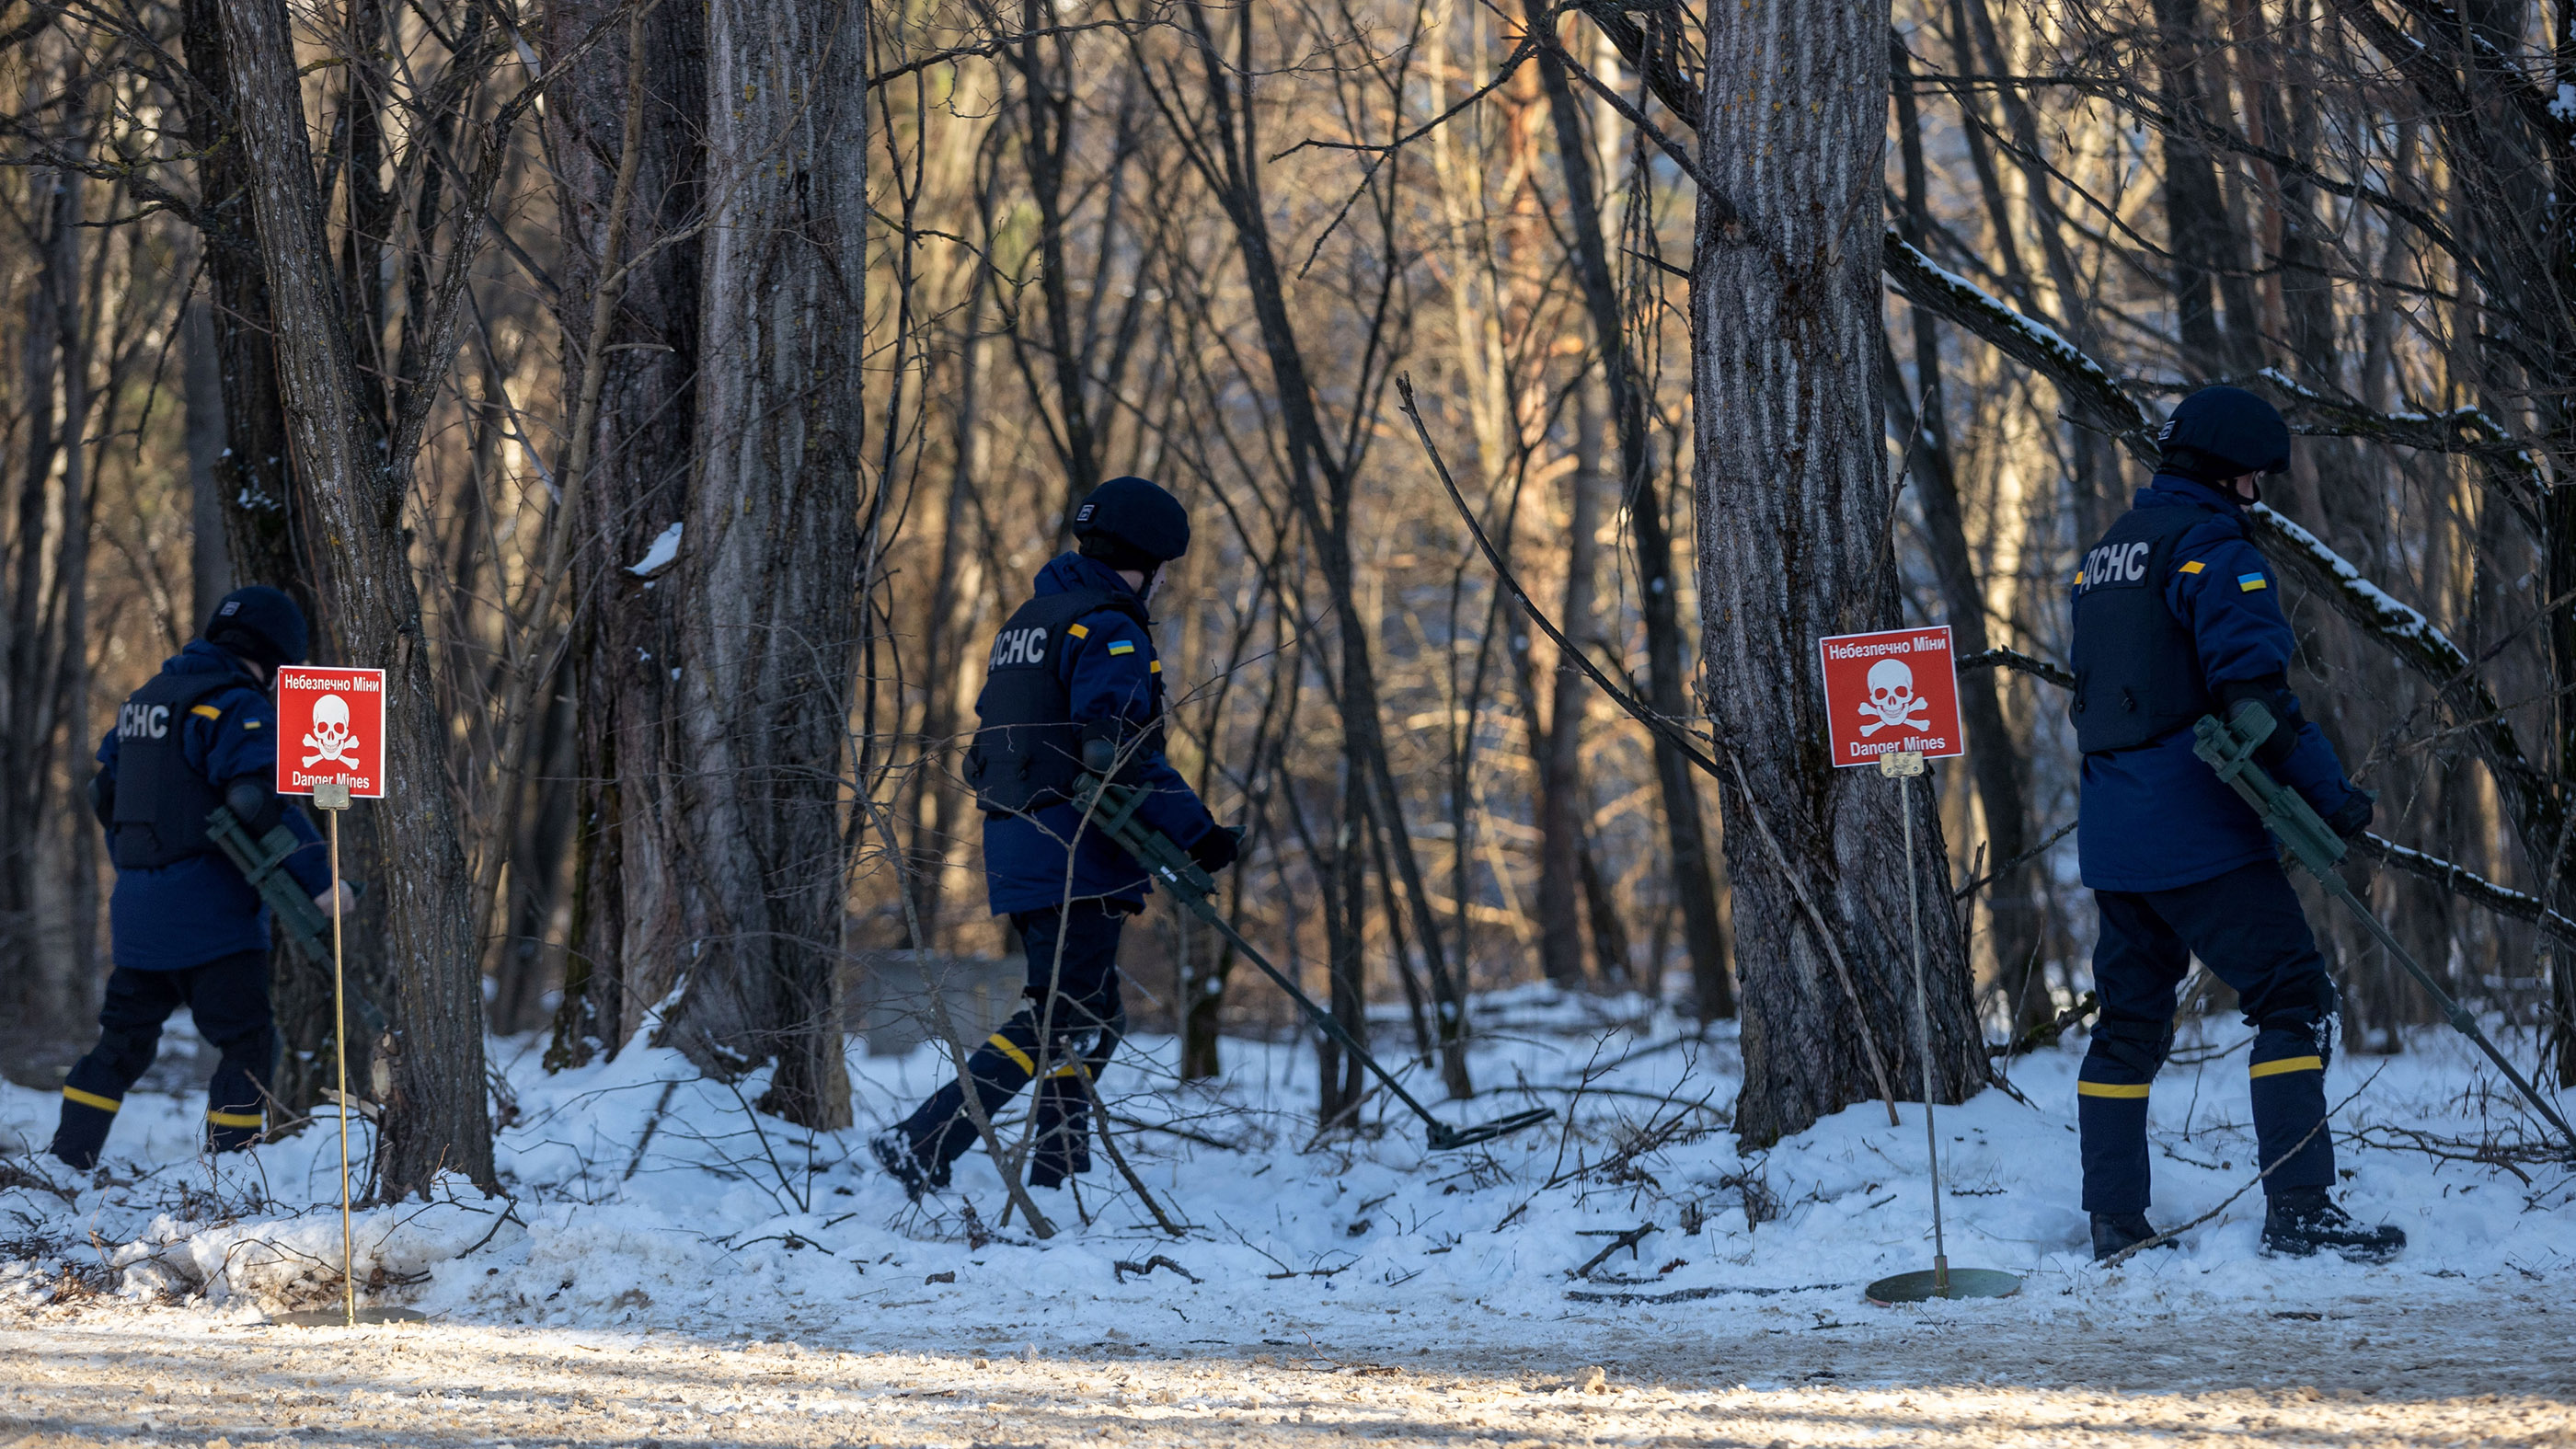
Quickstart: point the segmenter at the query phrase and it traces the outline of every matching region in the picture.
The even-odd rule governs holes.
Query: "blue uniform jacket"
[[[2078,834],[2081,880],[2091,889],[2136,892],[2178,889],[2278,855],[2256,814],[2193,751],[2193,731],[2186,726],[2135,750],[2087,754],[2083,761]],[[2134,496],[2134,508],[2198,508],[2209,517],[2177,540],[2163,594],[2167,607],[2190,627],[2208,686],[2286,673],[2297,642],[2280,606],[2277,576],[2242,532],[2242,506],[2214,487],[2160,474]],[[2331,744],[2311,721],[2277,775],[2327,817],[2354,793]]]
[[[243,952],[269,949],[269,910],[232,864],[218,853],[194,855],[157,870],[119,870],[111,901],[112,958],[116,966],[145,971],[182,970]],[[274,705],[253,678],[243,674],[238,687],[221,690],[202,701],[217,717],[192,712],[183,721],[182,748],[186,761],[219,787],[246,774],[274,778],[276,719]],[[289,807],[284,818],[296,835],[313,847],[289,857],[287,872],[310,893],[318,895],[330,888],[329,867],[318,833],[300,810]],[[239,667],[221,649],[198,639],[164,663],[164,674],[239,673]],[[118,737],[111,728],[95,757],[111,782],[117,773]]]
[[[983,832],[989,907],[996,915],[1054,907],[1069,900],[1105,897],[1141,906],[1149,881],[1134,860],[1095,830],[1083,830],[1081,811],[1066,802],[1021,815],[986,815]],[[1079,620],[1086,632],[1067,642],[1058,663],[1076,724],[1120,716],[1140,732],[1153,724],[1154,679],[1161,667],[1150,634],[1125,612],[1105,608]],[[1146,822],[1186,847],[1217,826],[1194,792],[1158,749],[1131,753],[1131,777],[1151,794],[1141,813]],[[1051,560],[1034,578],[1034,592],[1040,597],[1083,588],[1132,593],[1123,579],[1098,561],[1068,553]]]

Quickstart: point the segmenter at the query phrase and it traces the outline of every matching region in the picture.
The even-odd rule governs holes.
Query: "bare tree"
[[[383,835],[403,845],[386,853],[388,934],[396,991],[391,1070],[378,1162],[380,1190],[390,1199],[426,1190],[441,1170],[492,1183],[491,1122],[485,1109],[481,997],[463,857],[444,771],[445,743],[403,518],[416,449],[453,351],[458,309],[517,105],[485,121],[447,228],[452,239],[434,290],[413,298],[416,313],[392,372],[391,426],[380,428],[315,183],[289,20],[282,0],[247,0],[224,8],[224,33],[275,319],[278,374],[300,498],[329,544],[320,580],[321,602],[353,660],[383,661],[390,691]],[[451,63],[468,73],[433,101],[435,119],[470,102],[473,77],[506,42],[481,12]]]
[[[1704,688],[1729,777],[1720,781],[1743,991],[1745,1079],[1735,1118],[1747,1143],[1768,1143],[1922,1073],[1910,1056],[1908,889],[1895,784],[1829,765],[1815,649],[1819,636],[1900,624],[1888,532],[1891,504],[1878,407],[1881,198],[1886,117],[1886,7],[1853,0],[1754,0],[1710,9],[1699,165],[1701,190],[1691,292]],[[1940,822],[1927,791],[1910,790],[1933,1006],[1934,1079],[1953,1100],[1984,1080],[1984,1055],[1952,916]]]
[[[699,469],[688,515],[680,615],[682,720],[690,768],[683,808],[691,877],[691,964],[664,1036],[708,1071],[730,1075],[767,1060],[778,1065],[763,1107],[809,1127],[842,1127],[851,1121],[836,984],[844,921],[848,852],[841,821],[850,679],[859,630],[862,337],[848,320],[865,314],[868,12],[860,0],[720,0],[708,9],[708,171],[712,196],[700,352]]]

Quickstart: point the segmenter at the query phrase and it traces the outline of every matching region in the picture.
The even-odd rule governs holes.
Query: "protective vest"
[[[978,808],[989,814],[1021,813],[1070,799],[1081,773],[1081,727],[1072,720],[1070,693],[1061,673],[1065,651],[1082,642],[1070,629],[1084,617],[1110,608],[1126,614],[1143,627],[1151,621],[1142,601],[1124,592],[1077,590],[1034,598],[1015,612],[997,634],[977,708],[981,723],[965,761],[964,780],[976,790]],[[1142,749],[1159,753],[1161,746],[1162,685],[1155,673],[1148,707],[1155,722]]]
[[[2072,659],[2076,680],[2069,712],[2082,753],[2124,750],[2148,744],[2214,710],[2192,629],[2167,606],[2165,591],[2175,566],[2171,555],[2182,536],[2214,517],[2202,509],[2181,506],[2131,509],[2083,557],[2075,591]]]
[[[185,758],[184,728],[191,711],[208,697],[246,684],[239,675],[227,673],[157,674],[118,709],[113,861],[118,869],[158,869],[215,849],[205,830],[205,818],[222,800],[221,791]]]

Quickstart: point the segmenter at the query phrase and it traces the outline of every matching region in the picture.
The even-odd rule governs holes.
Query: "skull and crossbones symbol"
[[[302,737],[304,745],[317,752],[304,758],[303,767],[308,769],[326,760],[342,764],[350,768],[361,768],[357,753],[359,742],[350,730],[350,713],[348,703],[336,693],[324,693],[316,700],[313,709],[313,729]]]
[[[1882,659],[1871,667],[1867,677],[1871,698],[1857,707],[1862,717],[1875,721],[1863,725],[1861,731],[1864,737],[1872,736],[1882,729],[1928,725],[1929,700],[1915,691],[1912,671],[1908,665],[1896,659]]]

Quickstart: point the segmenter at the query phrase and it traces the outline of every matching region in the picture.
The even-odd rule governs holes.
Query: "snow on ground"
[[[1059,1366],[991,1392],[1080,1408],[1078,1364],[1127,1366],[1130,1431],[1151,1439],[1150,1394],[1191,1401],[1190,1363],[1216,1360],[1276,1412],[1237,1420],[1396,1434],[1431,1374],[1570,1396],[1590,1434],[1618,1395],[1580,1394],[1586,1363],[1685,1394],[1684,1415],[1785,1414],[1751,1443],[1836,1438],[1794,1406],[1833,1386],[1948,1387],[1916,1417],[1850,1419],[1851,1432],[1937,1440],[1979,1419],[1977,1383],[2019,1386],[2007,1410],[2042,1440],[2098,1415],[2071,1386],[2313,1390],[2261,1400],[2283,1433],[2374,1437],[2337,1419],[2336,1385],[2425,1404],[2502,1393],[2475,1435],[2438,1415],[2385,1436],[2514,1437],[2576,1429],[2556,1401],[2576,1386],[2557,1286],[2576,1266],[2576,1178],[2564,1167],[2450,1161],[2417,1149],[2410,1133],[2475,1144],[2519,1122],[2463,1041],[2428,1031],[2401,1057],[2340,1057],[2329,1078],[2350,1207],[2408,1230],[2410,1252],[2386,1267],[2262,1258],[2258,1189],[2166,1251],[2105,1274],[2090,1263],[2078,1193],[2073,1081],[2082,1041],[2012,1063],[2015,1087],[1940,1113],[1950,1262],[2024,1274],[2019,1298],[1890,1310],[1866,1305],[1862,1284],[1931,1262],[1922,1109],[1860,1104],[1768,1152],[1739,1153],[1725,1126],[1739,1060],[1727,1033],[1696,1041],[1648,1003],[1525,989],[1479,1002],[1475,1101],[1434,1105],[1462,1126],[1539,1102],[1567,1119],[1465,1152],[1427,1153],[1417,1124],[1374,1099],[1362,1134],[1311,1143],[1314,1055],[1304,1044],[1229,1040],[1221,1083],[1178,1085],[1171,1039],[1135,1040],[1105,1081],[1130,1162],[1185,1235],[1163,1234],[1104,1158],[1075,1194],[1035,1193],[1057,1235],[1033,1239],[979,1149],[949,1192],[915,1207],[864,1156],[864,1131],[900,1113],[950,1071],[938,1050],[850,1058],[861,1128],[810,1135],[748,1109],[760,1086],[702,1083],[675,1054],[637,1047],[614,1061],[548,1076],[535,1039],[493,1043],[519,1111],[498,1142],[505,1199],[457,1184],[439,1201],[360,1210],[355,1232],[370,1299],[428,1313],[406,1373],[493,1382],[580,1351],[639,1355],[693,1385],[696,1436],[764,1343],[840,1363],[826,1378],[878,1385],[962,1373],[974,1357]],[[192,1095],[129,1098],[98,1185],[21,1151],[0,1158],[0,1359],[31,1365],[0,1425],[75,1421],[85,1374],[99,1393],[209,1335],[289,1378],[322,1361],[361,1399],[390,1363],[262,1325],[270,1312],[337,1301],[336,1133],[329,1122],[241,1158],[196,1157],[203,1086]],[[2242,1027],[2217,1021],[2186,1037],[2153,1097],[2159,1222],[2199,1217],[2251,1179]],[[0,1144],[47,1140],[54,1099],[0,1087]],[[924,1418],[903,1442],[1028,1438]],[[1514,1438],[1516,1418],[1479,1430],[1463,1407],[1438,1432]],[[1574,1279],[1619,1231],[1654,1230]],[[1666,1435],[1656,1402],[1638,1400],[1637,1434]],[[734,1378],[682,1364],[724,1349]],[[583,1437],[562,1426],[484,1434]]]

